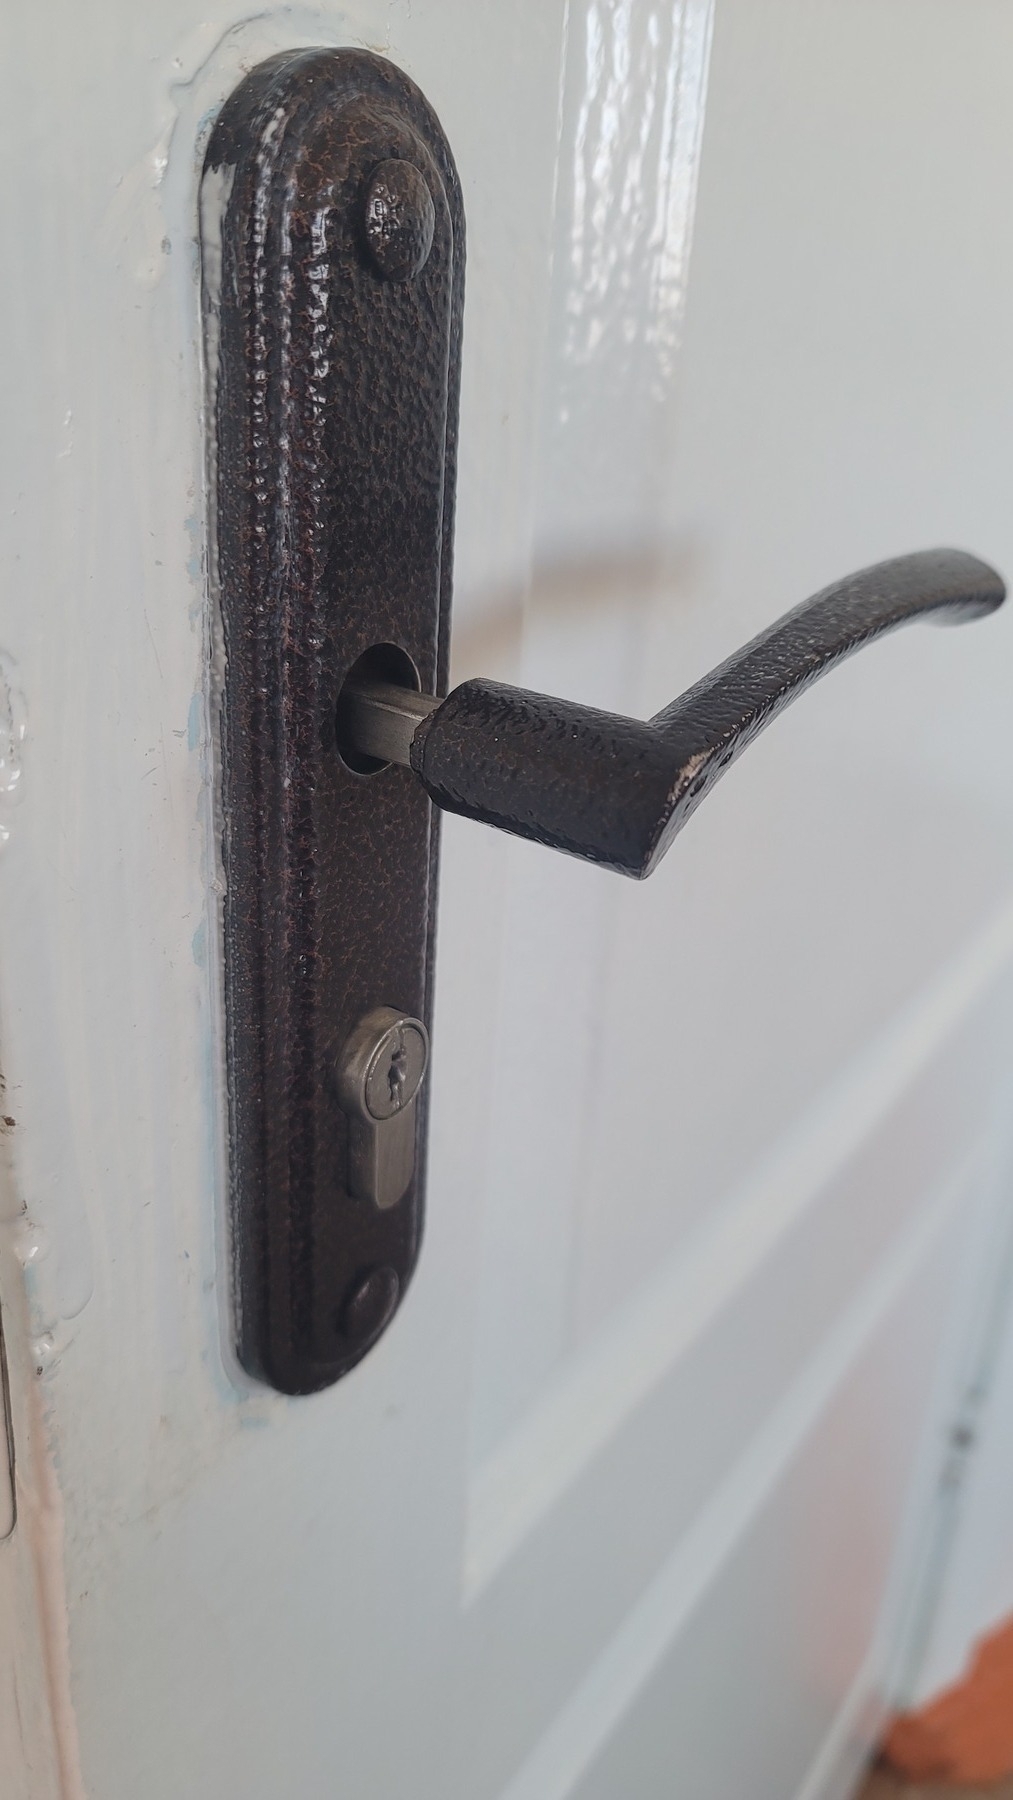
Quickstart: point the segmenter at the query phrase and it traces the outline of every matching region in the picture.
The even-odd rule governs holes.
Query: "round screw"
[[[365,202],[365,235],[373,260],[382,275],[389,280],[404,281],[418,274],[426,263],[432,246],[436,217],[434,203],[425,178],[413,164],[399,159],[389,159],[377,165],[370,179]]]
[[[355,1282],[341,1310],[339,1323],[341,1331],[355,1343],[369,1342],[379,1334],[393,1313],[399,1298],[400,1284],[397,1272],[389,1265],[376,1266]]]

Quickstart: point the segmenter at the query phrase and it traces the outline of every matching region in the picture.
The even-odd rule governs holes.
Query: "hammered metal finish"
[[[380,164],[371,176],[364,208],[364,223],[366,239],[376,267],[390,280],[407,280],[421,272],[431,249],[435,227],[435,208],[425,179],[412,163],[396,158]]]
[[[641,879],[651,873],[693,811],[737,756],[784,707],[828,669],[863,645],[899,626],[924,617],[956,623],[990,613],[1006,595],[1003,581],[991,567],[963,551],[942,549],[916,553],[866,568],[823,590],[779,619],[652,719],[644,722],[480,678],[463,684],[419,724],[410,746],[411,765],[436,805]]]
[[[353,49],[289,52],[258,66],[227,103],[212,135],[205,168],[205,290],[213,401],[217,584],[225,656],[221,709],[221,797],[231,1181],[240,1359],[249,1371],[290,1394],[323,1388],[355,1364],[389,1322],[413,1272],[421,1235],[426,1089],[419,1092],[416,1175],[403,1199],[384,1213],[348,1191],[348,1126],[336,1094],[335,1059],[357,1019],[382,1004],[430,1022],[436,834],[430,801],[404,768],[357,774],[337,755],[336,698],[349,667],[375,644],[406,653],[426,688],[443,692],[449,600],[463,262],[463,212],[454,164],[435,115],[413,84],[387,60]]]

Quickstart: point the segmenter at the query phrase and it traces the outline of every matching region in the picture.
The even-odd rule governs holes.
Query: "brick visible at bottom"
[[[878,1768],[872,1771],[855,1800],[1013,1800],[1013,1778],[994,1784],[971,1786],[931,1782],[912,1781],[886,1770]]]
[[[949,1782],[954,1789],[994,1784],[1013,1775],[1013,1620],[983,1638],[963,1679],[918,1710],[898,1717],[888,1733],[882,1750],[885,1764],[910,1782]]]

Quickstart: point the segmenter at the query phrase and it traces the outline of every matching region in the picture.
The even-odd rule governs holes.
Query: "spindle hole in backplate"
[[[342,762],[355,773],[370,776],[390,766],[388,762],[365,754],[356,749],[350,740],[343,716],[343,698],[347,685],[355,683],[386,683],[418,692],[422,690],[419,672],[408,653],[392,643],[373,645],[359,657],[347,672],[338,695],[335,720],[337,745]]]

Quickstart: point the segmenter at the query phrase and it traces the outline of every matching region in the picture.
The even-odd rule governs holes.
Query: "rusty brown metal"
[[[214,565],[224,656],[221,692],[220,789],[232,1213],[238,1350],[246,1369],[288,1394],[316,1391],[351,1369],[390,1322],[415,1267],[422,1227],[426,1090],[419,1095],[416,1175],[403,1201],[383,1211],[349,1192],[348,1123],[339,1105],[334,1065],[357,1020],[377,1006],[393,1006],[430,1024],[437,833],[432,803],[408,769],[349,765],[337,752],[334,709],[347,671],[371,650],[378,669],[445,693],[464,246],[460,187],[438,119],[412,82],[385,59],[354,50],[306,50],[280,55],[256,68],[226,104],[209,143],[204,180],[204,271],[213,423]]]

